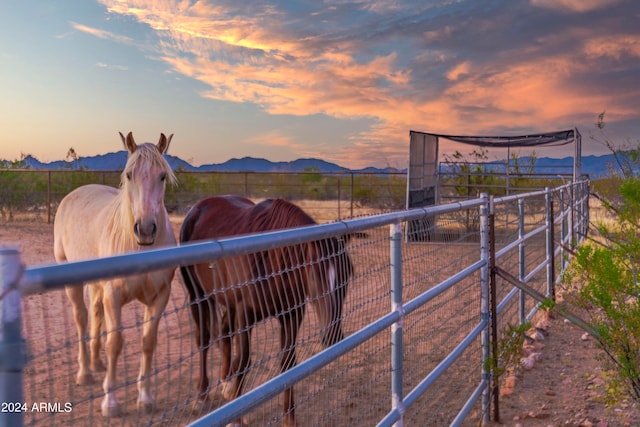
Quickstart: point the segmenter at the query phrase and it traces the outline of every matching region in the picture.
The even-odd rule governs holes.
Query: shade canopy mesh
[[[457,142],[476,146],[489,147],[529,147],[545,145],[548,146],[559,146],[573,143],[575,137],[573,129],[547,133],[533,134],[529,135],[517,136],[462,136],[426,133],[425,134],[447,139]],[[422,132],[411,131],[417,133],[424,133]]]

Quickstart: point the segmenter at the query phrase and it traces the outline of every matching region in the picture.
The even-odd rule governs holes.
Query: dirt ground
[[[601,363],[596,357],[599,352],[593,339],[584,335],[583,331],[559,317],[549,320],[544,336],[536,344],[540,357],[531,369],[523,369],[517,376],[511,392],[503,392],[500,402],[500,424],[510,426],[593,426],[604,427],[640,425],[640,408],[637,403],[622,399],[612,403],[608,402],[604,377],[605,373],[601,369]],[[51,252],[52,242],[52,226],[47,224],[18,222],[10,225],[0,223],[0,246],[16,246],[21,249],[23,262],[29,266],[40,265],[54,262]],[[191,331],[184,331],[181,335],[189,336]]]
[[[607,393],[605,379],[607,374],[602,368],[602,362],[597,358],[601,352],[597,347],[595,340],[575,325],[559,316],[552,316],[548,321],[545,331],[534,345],[535,351],[540,353],[540,359],[529,369],[522,369],[515,379],[515,383],[512,389],[503,389],[499,407],[501,424],[509,426],[584,426],[611,427],[640,425],[640,407],[638,403],[623,397],[614,400]]]

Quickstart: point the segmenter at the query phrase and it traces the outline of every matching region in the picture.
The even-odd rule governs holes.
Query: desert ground
[[[119,396],[126,414],[118,419],[105,420],[98,416],[101,390],[99,375],[94,386],[83,388],[72,383],[76,368],[75,329],[63,290],[27,297],[24,302],[25,332],[32,360],[25,373],[25,397],[28,404],[41,402],[65,404],[71,398],[74,402],[73,412],[54,415],[34,412],[26,414],[27,423],[53,425],[160,425],[184,425],[212,409],[193,402],[197,377],[192,328],[180,279],[177,274],[173,284],[173,293],[161,326],[155,369],[161,378],[156,385],[157,406],[161,408],[151,416],[138,415],[135,406],[135,379],[138,361],[139,314],[129,314],[120,375],[126,379]],[[502,394],[500,401],[500,424],[511,426],[631,426],[640,424],[640,409],[637,403],[623,398],[613,401],[608,400],[604,378],[608,374],[602,371],[595,342],[578,328],[558,317],[551,317],[546,324],[544,337],[535,342],[541,357],[531,369],[521,369],[515,376],[515,384]],[[334,425],[338,419],[340,425],[372,425],[388,410],[388,392],[383,393],[381,398],[370,390],[373,385],[386,382],[388,377],[369,367],[370,359],[362,363],[352,360],[348,375],[357,374],[366,378],[363,384],[342,385],[350,401],[330,401],[315,409],[305,409],[308,402],[302,401],[298,415],[301,425]],[[52,247],[53,233],[51,224],[18,221],[0,224],[0,245],[20,248],[24,265],[33,266],[53,263]],[[347,371],[334,364],[330,370],[317,375],[298,388],[310,400],[322,394]],[[280,405],[275,398],[273,404],[249,417],[249,425],[279,424]],[[277,340],[267,338],[275,334],[273,320],[259,326],[257,334],[266,336],[258,352],[276,354]],[[273,375],[277,365],[277,356],[261,364],[249,381],[258,383]],[[321,349],[316,339],[302,340],[299,361]],[[433,420],[432,425],[443,425],[433,414],[417,413],[412,420]],[[375,403],[377,398],[383,400],[378,408],[361,412],[360,403]],[[368,355],[381,351],[372,343],[359,351]],[[479,425],[476,413],[464,425]],[[211,405],[218,405],[221,398],[216,390]],[[309,314],[309,323],[302,328],[313,329],[313,315]],[[379,304],[383,313],[388,307],[386,300]],[[365,253],[370,245],[363,243],[359,251]],[[177,232],[181,220],[177,217],[173,222]],[[358,305],[352,302],[347,311],[355,311]],[[181,363],[177,367],[168,361],[176,361],[176,353]],[[211,368],[211,377],[217,377],[217,369]],[[387,359],[387,353],[380,355],[380,361]],[[175,397],[180,395],[181,403],[175,404]]]

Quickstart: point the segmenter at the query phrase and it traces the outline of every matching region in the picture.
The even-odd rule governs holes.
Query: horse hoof
[[[211,408],[212,403],[211,399],[208,398],[208,394],[203,397],[199,396],[195,399],[192,402],[191,406],[192,410],[197,411],[207,410]]]
[[[84,374],[78,374],[76,378],[76,384],[82,386],[86,385],[90,385],[94,383],[93,377],[91,373],[88,373]]]
[[[143,413],[144,414],[150,414],[152,413],[154,408],[154,404],[153,403],[145,402],[138,402],[137,405],[139,412]]]
[[[114,417],[119,417],[120,415],[120,410],[119,406],[107,406],[103,404],[101,408],[101,410],[103,417],[109,418]]]

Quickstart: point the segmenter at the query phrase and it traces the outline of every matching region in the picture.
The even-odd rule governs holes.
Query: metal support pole
[[[566,213],[565,202],[565,193],[566,189],[560,189],[560,207],[559,211],[561,216],[561,226],[560,243],[561,247],[560,254],[560,265],[561,271],[564,271],[566,267],[565,262],[565,253],[564,248],[566,243],[567,227]]]
[[[402,385],[403,383],[403,334],[402,327],[403,323],[402,278],[402,228],[400,223],[390,224],[390,255],[391,277],[391,310],[400,312],[400,319],[391,326],[391,366],[392,410],[398,409],[401,418],[395,424],[396,427],[402,427],[404,410]]]
[[[22,327],[21,308],[22,304],[20,292],[15,288],[22,272],[19,250],[12,248],[0,248],[0,368],[0,401],[4,404],[20,405],[24,402],[23,389],[23,370],[25,362],[25,345],[22,335]],[[19,406],[0,414],[0,426],[4,427],[23,426],[23,412],[26,408]]]
[[[48,170],[47,175],[47,224],[51,224],[52,209],[51,211],[52,199],[52,187],[51,170]]]
[[[482,360],[482,367],[481,378],[489,387],[492,381],[492,373],[488,366],[488,362],[491,354],[490,349],[490,323],[489,278],[489,225],[488,218],[490,211],[489,199],[487,193],[482,193],[481,196],[483,203],[480,207],[480,257],[485,263],[480,272],[480,312],[481,320],[487,321],[487,326],[481,334]],[[488,424],[490,420],[490,412],[491,404],[489,388],[488,386],[483,392],[482,399],[482,404],[483,424]]]
[[[524,238],[525,234],[525,201],[523,197],[518,200],[518,239],[520,240]],[[518,245],[519,253],[519,280],[524,281],[526,276],[525,253],[525,244],[522,240]],[[528,320],[526,319],[525,294],[521,289],[519,292],[519,302],[520,324],[524,324]]]
[[[354,184],[354,173],[350,171],[350,218],[354,218]]]
[[[547,274],[547,295],[545,295],[555,301],[555,260],[554,251],[555,247],[554,226],[553,193],[547,186],[545,195],[546,215],[546,250],[547,268],[546,266]]]
[[[498,344],[497,294],[496,265],[495,232],[495,215],[492,200],[490,203],[490,212],[488,216],[489,240],[489,291],[490,325],[490,347],[493,363],[492,372],[496,372],[499,363]],[[491,392],[493,399],[493,421],[500,421],[499,400],[499,380],[493,375],[491,385]]]
[[[582,241],[586,238],[589,231],[590,218],[589,191],[589,181],[584,180],[582,184],[582,188],[584,200],[583,211],[583,232]]]
[[[569,212],[570,210],[569,221],[569,235],[570,237],[569,242],[569,246],[572,250],[576,248],[575,225],[575,216],[576,198],[575,185],[571,185],[569,188],[570,194],[570,205]]]

